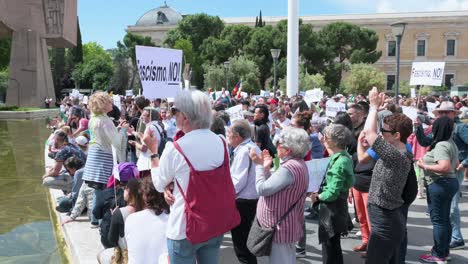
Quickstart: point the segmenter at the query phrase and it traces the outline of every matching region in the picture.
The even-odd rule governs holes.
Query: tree
[[[334,23],[330,23],[320,30],[319,35],[319,39],[328,50],[329,60],[325,69],[326,78],[325,76],[326,84],[334,90],[340,86],[343,71],[348,70],[347,64],[350,62],[353,63],[375,63],[380,57],[382,53],[375,50],[378,42],[378,37],[374,31],[369,29],[361,29],[359,26],[343,22],[336,22]]]
[[[374,86],[380,88],[384,87],[385,83],[385,74],[371,65],[362,63],[358,64],[352,64],[349,71],[348,75],[344,81],[345,89],[345,93],[356,94],[366,94]]]
[[[131,59],[127,57],[127,54],[123,50],[119,49],[115,49],[113,52],[113,67],[114,71],[110,83],[111,90],[118,94],[125,94],[125,92],[128,88],[132,70],[131,67]]]
[[[77,44],[75,48],[70,49],[73,66],[79,63],[82,63],[83,61],[83,47],[81,33],[79,24],[79,20],[77,18]]]
[[[83,62],[86,63],[97,58],[101,58],[105,60],[112,61],[112,57],[111,56],[102,46],[95,42],[90,42],[83,45]]]
[[[129,85],[128,89],[133,89],[141,87],[141,83],[139,79],[137,68],[137,63],[136,59],[135,46],[139,45],[144,46],[155,46],[150,37],[146,37],[129,33],[128,33],[123,37],[123,42],[119,41],[117,43],[117,47],[118,51],[117,52],[122,55],[122,56],[131,60],[131,72]]]
[[[204,71],[202,65],[207,63],[201,56],[202,50],[201,48],[204,41],[210,37],[218,38],[224,27],[223,21],[217,16],[210,16],[206,14],[196,14],[184,17],[178,24],[176,28],[167,32],[165,37],[164,44],[172,48],[173,48],[179,39],[186,39],[191,42],[195,56],[192,67],[193,70],[192,81],[198,87],[203,87],[203,73]]]
[[[4,68],[6,69],[0,70],[0,101],[5,102],[6,92],[8,87],[9,79],[9,72],[8,68]]]
[[[110,81],[112,77],[113,73],[113,68],[112,61],[108,60],[104,57],[101,57],[97,57],[89,60],[77,65],[72,73],[72,77],[76,83],[80,88],[84,88],[102,90],[108,90]]]
[[[221,90],[225,85],[225,71],[222,65],[205,65],[204,67],[206,74],[206,76],[204,80],[205,84],[204,87],[207,88],[211,88],[215,90]]]
[[[62,88],[62,81],[65,75],[66,63],[65,55],[66,51],[65,48],[52,48],[51,52],[50,52],[52,56],[51,56],[50,60],[51,64],[53,81],[54,85],[55,94],[60,95]]]
[[[325,85],[325,80],[324,76],[318,73],[313,75],[305,72],[304,72],[300,74],[299,78],[299,82],[300,90],[305,91],[316,88],[320,88],[324,91],[326,90]]]
[[[263,22],[262,16],[262,12],[260,9],[259,17],[256,17],[256,20],[255,27],[261,27],[265,26],[265,22]]]
[[[0,39],[0,70],[3,70],[7,68],[9,64],[10,60],[11,48],[11,38],[2,38],[4,39]]]
[[[274,28],[269,25],[268,26],[255,28],[251,32],[250,41],[245,47],[245,53],[248,58],[255,62],[259,68],[260,76],[259,74],[260,84],[263,89],[266,83],[267,78],[271,76],[271,71],[273,64],[273,60],[271,56],[271,49],[274,48],[274,37],[278,35],[278,31]]]
[[[244,56],[235,57],[230,59],[230,74],[229,78],[230,82],[230,87],[227,88],[231,91],[239,81],[242,81],[242,91],[249,93],[258,94],[260,91],[260,85],[258,77],[259,75],[259,69],[255,62],[251,60]]]

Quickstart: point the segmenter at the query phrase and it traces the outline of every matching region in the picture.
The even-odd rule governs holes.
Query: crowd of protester
[[[305,219],[318,221],[318,242],[322,248],[322,263],[345,264],[340,242],[356,225],[363,242],[352,249],[369,263],[405,263],[407,247],[407,221],[409,207],[416,197],[427,200],[427,213],[433,225],[434,246],[430,252],[419,257],[421,261],[429,263],[444,263],[450,259],[450,251],[465,247],[460,228],[460,186],[467,178],[468,158],[468,127],[462,120],[468,118],[468,97],[443,97],[399,98],[399,103],[374,88],[367,95],[326,97],[310,104],[303,96],[252,97],[240,98],[223,90],[220,95],[193,90],[183,90],[172,100],[162,99],[150,100],[142,96],[121,98],[120,107],[115,106],[112,96],[105,92],[96,92],[85,102],[69,97],[64,98],[60,107],[60,115],[47,121],[52,132],[47,142],[46,154],[55,161],[43,177],[44,187],[62,190],[65,196],[58,198],[56,210],[65,214],[62,225],[74,221],[86,211],[92,228],[99,228],[103,250],[97,257],[100,263],[183,263],[219,263],[220,248],[226,233],[230,232],[235,254],[240,263],[257,263],[257,258],[265,258],[268,263],[296,263],[296,258],[306,257],[306,231]],[[310,173],[307,161],[330,158],[318,192],[308,192]],[[344,103],[347,110],[331,114],[326,111],[327,100]],[[418,117],[413,119],[404,114],[401,105],[418,108]],[[232,114],[228,108],[242,104],[241,117]],[[438,104],[433,112],[428,114],[427,102]]]

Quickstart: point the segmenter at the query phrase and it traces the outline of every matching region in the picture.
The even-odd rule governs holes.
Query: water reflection
[[[44,172],[44,144],[49,134],[43,120],[29,120],[25,121],[0,121],[0,263],[60,263],[60,257],[58,253],[51,222],[46,190],[41,185],[41,177]]]

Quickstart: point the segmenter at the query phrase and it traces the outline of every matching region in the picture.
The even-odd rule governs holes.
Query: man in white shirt
[[[193,170],[198,173],[215,170],[222,166],[226,169],[226,174],[216,176],[230,179],[228,164],[225,160],[225,154],[227,150],[227,142],[224,146],[223,139],[209,130],[212,120],[211,106],[207,95],[197,90],[183,90],[175,99],[173,109],[175,113],[177,127],[186,134],[176,141],[184,155],[178,151],[173,143],[168,142],[160,161],[157,149],[157,141],[149,135],[144,135],[144,140],[151,152],[152,166],[152,180],[157,191],[164,192],[166,200],[171,206],[166,235],[168,239],[168,253],[172,263],[181,264],[196,262],[206,264],[219,263],[219,251],[223,238],[223,233],[233,228],[239,224],[239,215],[235,207],[235,197],[234,188],[231,181],[221,189],[211,186],[206,186],[206,190],[212,190],[213,195],[224,196],[215,192],[223,192],[227,194],[232,193],[232,200],[222,199],[228,204],[220,211],[215,220],[230,227],[219,235],[200,243],[192,243],[188,240],[189,224],[186,217],[185,208],[189,206],[180,192],[187,194],[189,184],[194,184],[190,179],[191,171],[187,159],[193,167]],[[203,205],[198,201],[189,200],[201,207],[211,207],[221,202],[210,200],[210,204]],[[191,188],[192,195],[201,191]],[[227,217],[236,219],[234,221],[226,220]],[[200,198],[203,195],[197,194],[196,198]],[[230,197],[228,194],[223,197]]]
[[[257,153],[257,155],[261,155],[261,151],[255,143],[251,139],[251,129],[247,120],[235,120],[227,132],[229,144],[234,150],[230,169],[231,173],[231,177],[236,191],[236,205],[241,217],[241,224],[235,228],[231,230],[231,233],[235,252],[238,259],[241,263],[252,264],[257,264],[256,258],[248,249],[246,244],[251,225],[255,218],[258,196],[255,186],[255,180],[256,176],[255,167],[249,156],[249,151],[253,148]]]

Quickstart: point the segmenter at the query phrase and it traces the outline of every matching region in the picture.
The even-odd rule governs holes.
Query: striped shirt
[[[257,217],[261,226],[266,227],[272,227],[287,211],[298,199],[299,201],[285,219],[280,223],[274,236],[273,242],[278,243],[293,243],[299,240],[302,234],[302,227],[304,219],[303,214],[303,209],[305,201],[304,191],[308,188],[308,172],[306,164],[303,160],[291,159],[282,163],[282,167],[287,169],[291,174],[293,178],[293,182],[281,190],[269,196],[261,196],[257,206]],[[258,172],[264,170],[257,170],[257,174],[257,178],[265,176],[261,173]],[[276,173],[269,178],[277,176]],[[301,194],[304,198],[300,198]]]

